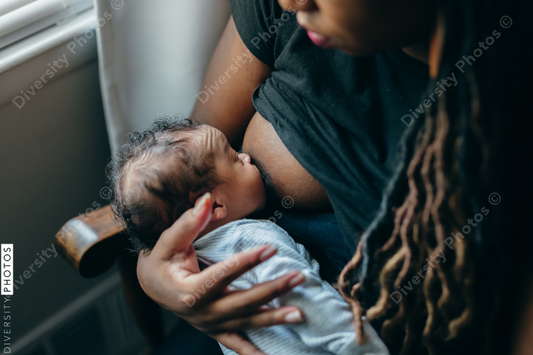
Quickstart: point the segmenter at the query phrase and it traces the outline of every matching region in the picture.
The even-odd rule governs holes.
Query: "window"
[[[60,26],[66,23],[78,14],[88,9],[92,8],[93,4],[92,0],[3,0],[0,4],[0,49],[4,48],[14,43],[45,29],[55,26]]]

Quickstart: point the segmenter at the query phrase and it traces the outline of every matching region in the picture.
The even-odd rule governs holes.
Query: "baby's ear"
[[[226,217],[228,213],[227,210],[227,206],[225,196],[223,190],[222,192],[218,186],[210,191],[211,197],[211,201],[213,201],[213,207],[212,216],[210,222],[216,222]]]
[[[216,203],[216,200],[213,205],[213,211],[211,219],[211,222],[215,222],[220,220],[226,217],[227,215],[227,210],[225,205],[221,205]]]

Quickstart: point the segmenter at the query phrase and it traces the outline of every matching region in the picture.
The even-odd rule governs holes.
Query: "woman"
[[[238,144],[247,127],[243,149],[259,162],[270,176],[275,195],[294,197],[296,205],[328,208],[325,188],[345,233],[346,244],[352,252],[358,242],[354,235],[368,225],[376,208],[371,207],[375,198],[362,201],[369,209],[355,207],[365,191],[371,196],[384,187],[384,182],[392,175],[394,142],[404,133],[390,134],[380,141],[393,117],[380,111],[389,107],[388,98],[397,97],[411,88],[411,98],[422,95],[421,85],[413,84],[406,87],[379,85],[396,72],[375,70],[385,58],[380,51],[400,48],[412,58],[427,62],[430,52],[431,86],[427,120],[417,118],[418,103],[390,104],[399,122],[407,124],[403,118],[409,117],[410,135],[406,136],[401,164],[390,187],[378,222],[373,224],[346,270],[344,288],[347,299],[351,298],[356,317],[362,314],[359,299],[364,295],[366,309],[378,302],[368,316],[385,318],[384,334],[392,349],[410,351],[423,339],[424,343],[415,350],[434,352],[442,348],[443,339],[461,339],[466,330],[484,319],[472,316],[472,306],[477,299],[470,282],[485,276],[477,263],[461,254],[454,255],[448,264],[464,270],[458,281],[442,282],[443,299],[439,299],[439,283],[453,272],[443,268],[396,307],[384,292],[393,291],[389,279],[396,275],[395,289],[414,272],[420,261],[438,251],[444,241],[443,230],[457,224],[478,206],[477,198],[492,185],[483,182],[478,192],[476,184],[486,174],[503,165],[498,160],[505,150],[490,149],[490,162],[484,141],[487,131],[498,138],[497,144],[505,147],[508,132],[495,130],[509,101],[509,90],[499,99],[497,94],[501,88],[491,90],[480,73],[486,73],[498,62],[508,64],[500,49],[486,52],[475,67],[469,65],[474,62],[462,54],[478,58],[473,46],[479,35],[477,31],[490,27],[490,17],[500,19],[506,12],[502,5],[471,1],[462,6],[458,0],[435,3],[424,1],[314,0],[280,1],[280,5],[290,11],[295,10],[299,23],[306,28],[310,39],[320,46],[334,46],[352,55],[373,55],[367,63],[346,68],[359,71],[358,80],[366,79],[357,91],[349,92],[350,99],[360,98],[361,92],[369,95],[372,106],[377,106],[379,120],[361,120],[363,132],[379,132],[368,137],[372,147],[364,154],[358,154],[366,148],[341,134],[331,136],[332,152],[344,144],[351,153],[318,157],[318,161],[332,160],[331,165],[319,164],[315,170],[305,150],[289,144],[301,124],[292,129],[268,117],[271,125],[255,113],[250,101],[241,100],[262,85],[254,95],[254,104],[268,113],[268,97],[274,103],[279,101],[275,90],[267,91],[269,80],[277,80],[279,92],[302,77],[295,66],[286,74],[280,65],[274,71],[268,66],[266,56],[242,66],[237,74],[209,99],[210,106],[197,106],[192,115],[223,130],[234,143]],[[189,264],[195,259],[173,243],[174,235],[186,233],[198,233],[210,216],[206,209],[197,215],[187,214],[163,235],[151,254],[139,256],[138,273],[141,284],[150,297],[229,347],[244,355],[257,350],[234,332],[240,329],[286,323],[284,317],[295,309],[259,311],[259,307],[290,287],[290,278],[284,277],[243,293],[222,295],[228,282],[268,257],[267,246],[239,256],[239,264],[226,272],[227,280],[207,292],[203,305],[193,309],[183,306],[182,298],[218,270],[217,265],[196,275]],[[268,38],[290,24],[275,16],[261,21],[274,31],[258,32],[259,42],[248,36],[245,44],[239,35],[244,27],[230,20],[203,83],[215,83],[214,77],[229,69],[234,58],[244,53],[254,45],[270,47],[271,54],[280,48]],[[489,233],[464,242],[464,250],[476,255],[482,250],[488,258],[492,241]],[[352,190],[353,178],[369,170],[382,178],[376,185],[361,184],[357,195]],[[486,130],[459,125],[458,116],[465,122],[479,114],[488,117]],[[530,35],[515,22],[512,39],[502,45],[503,49],[515,50],[515,41]],[[318,123],[332,121],[318,117],[306,131],[324,139],[329,131],[338,132],[342,129],[322,130]],[[470,153],[461,155],[461,169],[453,167],[459,156],[453,155],[453,148],[465,141],[461,148]],[[455,92],[449,79],[454,70],[465,75]],[[506,76],[507,71],[521,66],[509,65],[495,75],[502,83],[517,76]],[[462,187],[470,196],[458,200],[447,186]],[[357,281],[351,271],[362,264],[362,283],[349,287]],[[382,265],[385,277],[381,289],[374,284]],[[466,167],[466,162],[487,162],[481,174],[475,164]],[[306,104],[298,101],[303,93],[291,97],[296,103],[295,112]],[[526,53],[516,62],[524,67],[532,53]],[[345,170],[337,168],[362,161],[363,165]],[[509,11],[518,9],[518,3],[506,2]],[[213,121],[213,107],[224,107]],[[450,90],[440,96],[436,91],[437,79],[442,91]],[[405,71],[400,59],[388,58]],[[458,294],[468,296],[466,301],[457,303]],[[342,113],[332,118],[341,128],[347,121],[335,121]],[[401,83],[408,79],[397,78],[387,83]],[[234,1],[231,8],[243,6],[244,2]],[[521,72],[525,80],[530,79],[531,72]],[[394,225],[393,207],[399,207]],[[515,19],[527,12],[516,10]],[[498,110],[488,112],[483,107],[494,107]],[[514,151],[520,153],[528,150],[518,147]],[[297,187],[290,181],[304,181]],[[449,206],[446,213],[440,211],[444,205]],[[522,98],[526,91],[519,92],[516,98]],[[401,332],[406,323],[410,332]],[[416,140],[420,127],[424,133]],[[428,43],[433,34],[431,52]],[[418,71],[414,63],[409,70]],[[515,140],[510,142],[515,146],[521,143]],[[412,158],[411,169],[405,171]]]
[[[519,43],[530,42],[533,33],[525,14],[531,12],[531,2],[443,1],[439,6],[439,22],[430,53],[430,68],[433,80],[428,87],[428,96],[442,91],[442,79],[459,74],[457,89],[444,92],[426,111],[426,119],[417,123],[409,135],[419,137],[414,145],[408,135],[405,140],[403,158],[386,192],[380,214],[367,230],[356,254],[341,276],[345,297],[351,301],[356,321],[366,308],[367,318],[384,320],[382,335],[392,353],[413,354],[489,354],[514,353],[527,354],[533,351],[527,332],[531,333],[531,311],[522,317],[523,308],[531,309],[531,272],[531,267],[524,263],[524,249],[531,246],[529,229],[525,221],[531,209],[526,201],[532,197],[532,190],[522,171],[532,150],[523,131],[532,126],[522,101],[532,92],[526,87],[533,76],[529,67],[533,54],[529,48],[523,52]]]

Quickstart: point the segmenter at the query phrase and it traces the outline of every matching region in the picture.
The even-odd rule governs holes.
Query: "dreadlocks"
[[[531,185],[519,168],[530,163],[532,149],[528,141],[532,126],[531,114],[524,110],[531,92],[533,52],[531,47],[533,36],[529,18],[532,8],[531,1],[443,0],[439,4],[444,29],[444,38],[438,60],[438,75],[428,88],[428,92],[435,91],[439,81],[453,72],[457,73],[459,84],[455,89],[444,92],[433,105],[426,110],[426,119],[417,121],[404,136],[400,162],[394,176],[385,192],[380,212],[361,239],[355,254],[341,275],[339,285],[342,295],[352,306],[359,343],[364,339],[361,317],[365,315],[377,325],[392,354],[457,354],[470,353],[483,354],[508,353],[511,342],[511,330],[502,329],[502,322],[511,322],[510,309],[516,287],[509,280],[509,273],[519,266],[520,249],[525,239],[528,206],[521,197],[533,197]],[[479,43],[492,33],[499,33],[498,40],[478,56]],[[485,221],[472,227],[466,222],[483,208],[490,214]],[[495,191],[507,202],[497,206],[486,198]],[[464,60],[476,53],[475,63],[466,66]],[[509,223],[522,215],[523,221]]]

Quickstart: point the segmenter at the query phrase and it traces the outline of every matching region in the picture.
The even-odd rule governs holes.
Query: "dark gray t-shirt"
[[[244,43],[257,58],[274,69],[272,76],[253,93],[253,103],[258,112],[272,124],[284,144],[305,169],[325,187],[344,234],[347,247],[353,253],[360,234],[373,219],[381,201],[382,192],[393,171],[400,139],[407,127],[401,118],[417,107],[428,84],[428,67],[399,50],[383,52],[369,57],[352,57],[337,49],[322,49],[315,46],[297,23],[294,11],[284,12],[275,0],[231,0],[232,14],[239,34]]]

